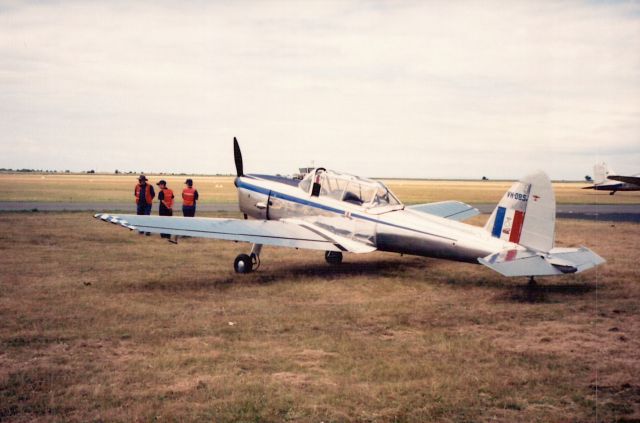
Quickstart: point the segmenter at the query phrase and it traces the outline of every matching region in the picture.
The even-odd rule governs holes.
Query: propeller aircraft
[[[626,176],[628,175],[619,175],[608,168],[606,163],[603,162],[594,164],[594,181],[593,185],[581,188],[584,189],[590,189],[602,191],[610,191],[608,195],[613,195],[618,191],[640,191],[640,174]]]
[[[325,261],[333,265],[341,264],[345,252],[359,254],[381,251],[481,264],[505,276],[524,276],[529,277],[559,275],[582,272],[606,261],[588,248],[560,248],[554,246],[555,220],[555,198],[550,180],[544,172],[534,173],[513,184],[505,194],[483,228],[462,222],[480,213],[476,208],[458,201],[448,201],[406,206],[381,182],[319,167],[314,169],[301,180],[277,176],[245,174],[239,144],[234,137],[234,155],[237,174],[235,181],[240,209],[246,219],[122,215],[98,213],[95,218],[138,231],[183,236],[211,238],[252,243],[251,252],[237,255],[233,266],[237,273],[248,273],[259,267],[262,245],[268,245],[325,251]]]

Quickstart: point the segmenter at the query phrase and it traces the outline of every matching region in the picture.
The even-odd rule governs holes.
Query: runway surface
[[[640,204],[601,205],[593,204],[558,204],[556,207],[556,217],[561,218],[568,218],[588,220],[614,221],[621,222],[631,222],[640,223]],[[480,205],[474,205],[483,213],[491,213],[495,206],[493,205],[484,204]]]
[[[640,223],[640,204],[608,205],[582,204],[577,205],[565,204],[557,204],[557,218],[567,218]],[[130,203],[82,202],[5,202],[0,202],[0,211],[26,211],[30,212],[47,211],[66,211],[107,212],[135,213],[135,205]],[[204,212],[214,212],[218,211],[231,212],[238,211],[238,205],[234,203],[198,204],[198,210]],[[492,204],[476,204],[475,206],[483,213],[491,213],[496,206]],[[177,213],[181,215],[179,207]]]

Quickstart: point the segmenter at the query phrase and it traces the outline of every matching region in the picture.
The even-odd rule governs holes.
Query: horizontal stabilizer
[[[407,209],[414,210],[420,212],[437,216],[458,221],[463,221],[480,214],[479,210],[468,204],[458,201],[443,201],[441,202],[437,202],[407,206]]]
[[[569,273],[578,273],[604,263],[604,259],[584,246],[580,248],[553,248],[547,253],[542,253],[529,250],[508,250],[492,254],[483,258],[477,259],[480,263],[505,276],[511,277],[516,276],[544,276],[559,275]]]

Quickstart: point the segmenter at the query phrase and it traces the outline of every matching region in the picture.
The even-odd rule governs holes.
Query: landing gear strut
[[[258,269],[260,265],[260,260],[259,256],[262,248],[262,244],[253,244],[252,249],[250,255],[244,254],[238,255],[234,261],[234,269],[236,273],[249,273],[253,271]]]
[[[343,256],[341,252],[331,251],[326,251],[325,254],[325,259],[329,264],[333,265],[337,265],[342,263]]]
[[[531,287],[536,287],[537,285],[537,283],[533,275],[529,277],[528,286]]]

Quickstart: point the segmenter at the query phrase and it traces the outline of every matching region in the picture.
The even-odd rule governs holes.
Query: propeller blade
[[[238,178],[239,177],[244,175],[243,170],[243,164],[241,151],[237,140],[235,136],[234,139],[234,157],[237,174]]]

